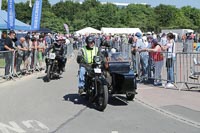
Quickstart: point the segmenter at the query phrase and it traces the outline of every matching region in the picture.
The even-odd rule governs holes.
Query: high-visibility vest
[[[83,58],[84,56],[84,61],[89,64],[91,64],[93,61],[93,57],[97,55],[98,49],[97,47],[94,47],[93,50],[88,50],[85,45],[82,49],[84,55]]]

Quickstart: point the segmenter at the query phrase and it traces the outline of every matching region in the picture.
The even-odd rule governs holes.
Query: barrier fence
[[[132,67],[134,71],[138,74],[138,79],[141,81],[145,79],[145,78],[149,81],[146,83],[150,83],[153,84],[155,80],[160,81],[160,83],[164,84],[170,81],[168,75],[169,69],[170,68],[165,65],[168,65],[169,63],[166,64],[167,60],[167,55],[172,54],[168,52],[161,52],[159,54],[155,54],[159,52],[146,52],[149,53],[146,55],[141,53],[145,53],[143,52],[138,52],[138,50],[135,54],[131,53],[131,45],[127,44],[122,44],[122,49],[120,50],[121,52],[128,51],[130,59],[132,60]],[[188,89],[195,88],[200,86],[200,53],[196,52],[190,52],[185,53],[181,52],[177,52],[175,57],[176,58],[172,58],[173,62],[172,67],[172,76],[174,80],[174,85],[180,90],[184,88],[184,86]],[[160,62],[154,61],[153,57],[159,59],[161,54],[163,59],[164,60],[158,61]],[[154,57],[158,55],[159,57]]]
[[[176,53],[176,59],[175,70],[175,74],[176,80],[175,78],[176,84],[180,84],[179,89],[182,89],[184,86],[185,85],[188,89],[199,86],[200,84],[200,77],[199,79],[200,73],[200,53],[196,52],[188,53],[182,53],[178,52],[180,53]]]
[[[44,70],[46,65],[45,62],[45,60],[44,51],[38,51],[37,49],[33,49],[29,51],[24,51],[22,55],[22,52],[18,50],[14,51],[0,51],[0,79],[12,79],[19,78],[23,75],[34,73],[34,72]],[[67,44],[69,45],[64,45],[65,54],[66,58],[73,56],[73,44]]]
[[[40,51],[35,50],[31,50],[26,53],[25,52],[22,58],[19,54],[19,51],[9,52],[11,51],[0,51],[0,79],[4,78],[9,79],[19,78],[22,73],[26,74],[30,72],[40,71],[45,68],[44,54],[42,59],[37,57],[41,54]],[[199,87],[200,85],[200,53],[196,52],[186,53],[178,52],[176,53],[176,57],[174,60],[173,68],[174,72],[173,73],[175,85],[180,89],[183,89],[184,85],[189,89],[193,87]],[[149,52],[147,57],[140,54],[143,52],[136,52],[135,54],[131,53],[131,45],[129,44],[120,44],[118,48],[119,48],[118,51],[120,51],[125,54],[130,58],[131,62],[131,66],[136,73],[138,74],[138,79],[142,81],[144,77],[143,73],[144,73],[143,67],[146,68],[146,77],[147,79],[152,81],[151,83],[155,80],[159,80],[163,83],[166,83],[168,80],[167,75],[166,59],[167,61],[167,52],[162,52],[163,59],[160,63],[158,68],[158,66],[155,65],[155,61],[152,60],[152,56]],[[73,44],[67,44],[69,45],[65,45],[65,54],[67,58],[71,57],[74,53]],[[158,69],[159,68],[159,71],[157,71]]]

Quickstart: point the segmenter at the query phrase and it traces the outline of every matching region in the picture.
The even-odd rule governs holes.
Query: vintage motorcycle
[[[46,72],[47,73],[46,78],[47,82],[48,82],[55,77],[59,77],[60,74],[61,76],[60,70],[58,64],[58,60],[56,58],[56,54],[51,52],[50,51],[47,55],[45,60],[46,60],[47,69]]]
[[[102,111],[106,108],[108,101],[108,90],[107,83],[102,70],[102,58],[99,56],[95,56],[93,59],[93,64],[91,66],[87,67],[84,68],[86,68],[85,81],[85,86],[86,98],[92,103],[94,103],[96,109],[100,111]]]

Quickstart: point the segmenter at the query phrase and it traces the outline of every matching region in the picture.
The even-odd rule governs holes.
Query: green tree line
[[[98,0],[86,0],[81,4],[77,2],[70,0],[63,2],[59,2],[54,5],[51,5],[48,0],[43,0],[42,13],[41,23],[41,27],[50,29],[55,32],[59,32],[64,33],[65,31],[63,24],[65,23],[69,25],[69,28],[71,32],[84,28],[89,26],[97,29],[101,29],[101,27],[119,27],[121,28],[126,27],[130,27],[134,28],[135,27],[139,28],[143,31],[148,32],[146,31],[151,31],[160,32],[161,29],[186,28],[195,29],[193,30],[199,31],[200,27],[200,9],[194,8],[190,6],[186,6],[181,8],[177,8],[171,5],[165,5],[161,4],[156,7],[152,7],[149,5],[134,4],[130,4],[125,7],[119,7],[113,4],[109,3],[105,4],[101,4]],[[16,14],[16,18],[28,24],[32,23],[31,22],[31,15],[33,7],[29,7],[29,0],[25,3],[16,3],[15,6]],[[7,11],[7,0],[2,0],[2,9]],[[31,2],[34,3],[34,0]]]

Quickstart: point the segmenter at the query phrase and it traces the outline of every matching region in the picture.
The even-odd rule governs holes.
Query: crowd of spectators
[[[124,51],[124,46],[131,47],[131,49],[129,49],[125,48],[125,50],[129,50],[130,51],[132,56],[133,68],[135,72],[139,72],[140,76],[140,82],[151,82],[156,86],[162,85],[161,79],[162,79],[161,75],[163,74],[161,72],[164,65],[164,59],[165,61],[165,65],[167,73],[167,81],[165,85],[167,87],[174,87],[174,69],[175,53],[176,43],[174,35],[171,33],[164,33],[160,36],[154,33],[143,34],[138,32],[137,33],[129,34],[123,34],[119,35],[115,34],[96,34],[94,35],[96,39],[96,45],[99,47],[106,46],[110,48],[110,49],[114,48],[117,51]],[[77,49],[81,48],[84,44],[84,43],[83,39],[87,37],[87,35],[76,35],[75,37],[74,48]]]
[[[161,71],[164,65],[167,71],[167,82],[164,86],[173,86],[174,80],[174,67],[176,42],[173,33],[165,33],[161,34],[149,33],[143,34],[138,32],[131,34],[93,34],[95,37],[95,43],[97,47],[106,47],[110,49],[113,48],[117,51],[126,51],[127,53],[131,53],[132,64],[135,72],[139,71],[140,77],[140,82],[150,81],[153,76],[153,80],[154,78],[153,84],[156,86],[161,85]],[[75,51],[81,48],[85,45],[85,39],[89,34],[82,35],[76,34],[61,34],[57,33],[53,34],[49,33],[44,34],[38,33],[28,33],[20,38],[16,38],[16,34],[14,31],[10,31],[8,35],[3,38],[5,38],[4,45],[4,50],[9,52],[5,53],[5,59],[6,63],[5,70],[5,75],[8,75],[12,71],[13,57],[12,53],[15,53],[14,66],[16,73],[22,73],[21,67],[23,62],[23,68],[28,72],[32,70],[37,66],[39,70],[44,68],[42,64],[44,60],[44,55],[47,48],[54,42],[56,37],[60,37],[64,40],[63,44],[67,45],[72,44]],[[191,34],[186,34],[186,39],[182,38],[184,44],[187,39],[191,40]]]
[[[35,71],[33,70],[37,70],[39,71],[44,69],[45,68],[44,63],[44,59],[46,50],[49,48],[52,43],[54,43],[56,38],[62,39],[63,41],[63,45],[66,45],[65,48],[65,56],[67,53],[67,45],[68,45],[73,42],[73,37],[66,34],[66,35],[62,34],[40,33],[32,32],[34,33],[28,33],[24,34],[19,37],[17,37],[17,33],[13,30],[9,30],[8,34],[4,32],[4,34],[2,34],[2,44],[3,48],[1,50],[4,54],[3,53],[5,60],[5,73],[4,78],[10,78],[10,76],[22,74],[30,74],[28,73]]]

